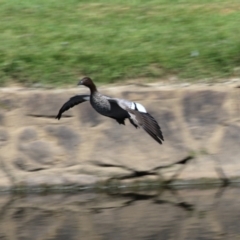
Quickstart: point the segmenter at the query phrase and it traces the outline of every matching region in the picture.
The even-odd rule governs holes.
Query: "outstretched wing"
[[[56,119],[60,120],[61,117],[63,113],[76,105],[86,101],[89,101],[90,100],[90,96],[88,95],[78,95],[71,97],[67,102],[63,104],[63,105],[60,109],[57,116],[56,115]]]
[[[164,140],[161,129],[157,122],[149,113],[145,112],[140,112],[136,110],[128,109],[128,111],[134,121],[135,122],[140,126],[154,139],[160,144],[162,144],[162,140],[163,142]]]
[[[112,99],[108,100],[112,103],[113,102],[118,105],[117,111],[119,111],[119,107],[121,110],[126,111],[125,114],[124,118],[129,118],[131,124],[137,128],[139,126],[143,128],[148,134],[160,144],[162,144],[162,141],[164,141],[163,135],[160,127],[157,122],[147,111],[144,106],[143,107],[140,103],[132,102],[124,99],[120,99],[114,98],[116,99]],[[128,114],[126,114],[127,111]]]

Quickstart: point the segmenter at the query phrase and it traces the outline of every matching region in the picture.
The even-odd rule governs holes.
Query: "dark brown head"
[[[87,87],[92,91],[96,91],[96,87],[91,78],[87,77],[85,77],[81,79],[78,83],[78,85],[83,85]]]

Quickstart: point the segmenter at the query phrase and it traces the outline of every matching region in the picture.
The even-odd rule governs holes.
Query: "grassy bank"
[[[0,0],[0,83],[18,82],[25,83],[33,83],[37,82],[53,84],[75,84],[78,77],[82,75],[89,75],[100,82],[111,82],[121,79],[144,77],[155,78],[177,75],[181,78],[188,78],[193,79],[227,77],[239,74],[240,60],[240,0],[148,0],[134,0],[130,1],[116,0],[72,0],[66,1],[60,0]]]

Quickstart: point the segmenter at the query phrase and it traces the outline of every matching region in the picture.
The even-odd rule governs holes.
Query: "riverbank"
[[[142,129],[136,129],[129,125],[121,126],[111,119],[105,118],[95,113],[88,103],[84,103],[66,112],[60,122],[54,118],[63,103],[73,95],[86,92],[86,88],[44,90],[40,89],[12,88],[0,88],[0,158],[1,162],[0,177],[0,188],[4,189],[71,188],[111,185],[135,185],[139,183],[153,185],[166,183],[170,179],[174,177],[172,184],[210,184],[222,182],[219,178],[227,178],[234,182],[238,182],[240,175],[240,94],[239,81],[236,80],[225,84],[208,85],[204,84],[192,85],[165,85],[156,83],[143,86],[130,85],[126,86],[113,86],[103,87],[99,90],[108,95],[128,99],[142,103],[160,124],[165,138],[163,145],[156,144]]]

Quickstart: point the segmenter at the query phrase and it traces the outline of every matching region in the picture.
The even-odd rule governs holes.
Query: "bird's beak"
[[[83,85],[82,82],[82,78],[78,83],[77,85],[80,86],[78,85]]]

